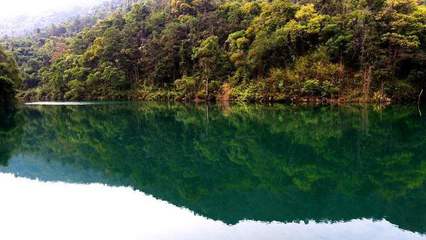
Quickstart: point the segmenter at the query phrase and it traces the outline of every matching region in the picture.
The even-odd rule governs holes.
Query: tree
[[[415,51],[421,47],[421,37],[426,34],[426,13],[418,10],[417,1],[413,0],[387,0],[383,8],[377,15],[377,20],[380,25],[381,40],[384,47],[384,58],[382,76],[380,76],[382,94],[384,94],[384,85],[386,81],[396,80],[398,65],[407,58],[417,58]],[[424,56],[424,51],[422,55]]]
[[[201,68],[201,77],[205,83],[205,99],[209,101],[209,83],[215,75],[221,76],[217,73],[222,71],[223,63],[223,54],[220,46],[219,41],[217,36],[210,36],[201,42],[199,47],[193,49],[193,58],[197,60],[199,65]]]
[[[307,84],[305,89],[328,88],[331,92],[308,91],[312,97],[338,98],[345,101],[400,100],[413,100],[420,90],[426,88],[426,24],[426,6],[418,0],[372,0],[366,1],[338,0],[228,0],[224,1],[196,0],[173,0],[141,2],[133,0],[107,8],[102,14],[58,25],[49,29],[43,29],[25,38],[5,40],[8,49],[16,53],[18,66],[23,70],[23,83],[20,96],[30,100],[87,99],[112,99],[117,98],[138,99],[138,92],[144,92],[143,99],[157,99],[167,95],[179,99],[213,99],[226,89],[230,96],[244,96],[240,99],[259,101],[298,101],[306,99],[305,92],[298,84],[283,85],[288,79],[283,79],[284,73],[297,72],[302,74],[289,78],[298,80],[300,84]],[[337,78],[321,75],[326,66]],[[301,71],[314,60],[318,60],[318,66]],[[111,80],[109,76],[115,76],[118,80]]]
[[[13,108],[16,90],[20,83],[21,79],[20,73],[16,64],[15,60],[0,47],[0,112],[6,110]]]

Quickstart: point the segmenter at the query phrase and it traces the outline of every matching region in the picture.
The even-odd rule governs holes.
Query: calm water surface
[[[276,105],[272,106],[197,106],[125,103],[117,104],[75,104],[71,106],[53,105],[39,105],[23,106],[15,116],[0,116],[0,239],[132,239],[278,239],[426,239],[426,118],[420,116],[416,107],[394,106],[383,109],[371,106],[317,107]]]

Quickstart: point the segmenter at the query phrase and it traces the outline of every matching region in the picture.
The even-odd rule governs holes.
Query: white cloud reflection
[[[166,240],[170,239],[177,240],[242,239],[246,240],[255,239],[269,240],[294,239],[304,240],[321,239],[426,239],[426,237],[400,229],[386,221],[356,220],[345,223],[291,223],[287,224],[275,222],[269,223],[250,221],[245,221],[233,226],[199,216],[186,209],[180,208],[137,191],[127,188],[110,187],[98,184],[85,185],[61,183],[47,183],[14,177],[10,174],[0,174],[0,239],[17,240],[25,239],[42,240],[73,240],[77,239],[84,240],[110,240],[122,239],[129,240]]]

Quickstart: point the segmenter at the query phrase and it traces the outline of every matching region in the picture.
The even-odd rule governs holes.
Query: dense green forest
[[[317,101],[326,99],[336,101],[376,101],[385,102],[417,99],[421,90],[426,87],[426,7],[424,1],[412,0],[292,0],[155,0],[137,1],[123,1],[123,7],[115,8],[107,17],[100,17],[96,23],[87,23],[83,18],[38,31],[29,36],[20,38],[5,38],[4,43],[8,49],[14,51],[24,76],[24,80],[19,92],[19,97],[27,101],[40,100],[100,100],[113,99],[190,101],[195,100],[227,100],[264,102],[279,101]]]
[[[0,49],[0,117],[6,111],[11,109],[13,107],[15,100],[16,87],[20,84],[21,78],[17,65],[14,59],[1,48]]]
[[[16,126],[17,118],[12,114],[15,107],[15,99],[16,89],[19,84],[21,80],[20,73],[16,64],[13,58],[0,47],[0,165],[5,163],[9,156],[10,152],[13,147],[18,141],[20,134],[17,134]]]

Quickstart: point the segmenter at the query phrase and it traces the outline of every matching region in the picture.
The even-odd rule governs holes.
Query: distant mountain
[[[13,37],[34,33],[37,29],[41,29],[66,22],[71,20],[89,16],[98,16],[103,14],[101,13],[107,13],[125,4],[122,4],[128,2],[127,0],[89,0],[83,4],[77,4],[74,7],[66,9],[61,9],[46,11],[37,15],[33,15],[5,16],[0,16],[0,37],[8,36]]]

